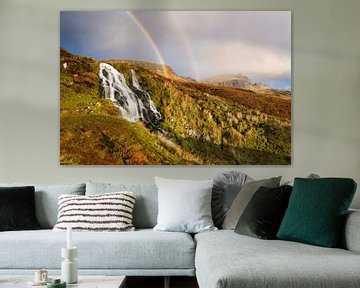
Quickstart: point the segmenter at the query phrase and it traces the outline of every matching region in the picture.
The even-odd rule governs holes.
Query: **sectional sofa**
[[[166,280],[170,276],[196,276],[200,288],[287,287],[360,287],[360,211],[353,210],[348,213],[344,228],[342,248],[325,248],[293,242],[276,240],[262,240],[237,234],[230,230],[222,230],[200,233],[193,235],[188,233],[152,231],[157,221],[157,189],[155,185],[103,183],[89,182],[85,184],[69,185],[35,185],[35,193],[36,215],[42,228],[38,230],[0,232],[0,275],[33,273],[35,269],[46,268],[51,275],[59,274],[61,261],[60,249],[66,245],[66,233],[52,231],[57,219],[57,199],[60,194],[92,195],[106,192],[133,191],[137,197],[133,213],[133,220],[136,230],[132,232],[73,232],[73,242],[78,248],[78,265],[80,274],[95,274],[141,276],[166,276]],[[0,186],[13,186],[13,184],[0,184]],[[165,282],[165,286],[169,286],[169,281]]]

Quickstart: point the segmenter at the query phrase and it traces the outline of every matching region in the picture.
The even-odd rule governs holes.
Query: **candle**
[[[68,225],[70,226],[67,226],[67,249],[73,248],[72,247],[72,226]]]

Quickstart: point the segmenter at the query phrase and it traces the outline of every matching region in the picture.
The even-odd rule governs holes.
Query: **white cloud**
[[[237,41],[235,42],[219,43],[216,45],[210,45],[205,42],[196,51],[196,62],[200,70],[200,74],[201,78],[205,78],[221,74],[234,74],[241,73],[251,78],[264,78],[271,79],[285,77],[291,75],[291,60],[290,56],[282,54],[275,50],[268,49],[267,47],[254,46],[248,43]]]

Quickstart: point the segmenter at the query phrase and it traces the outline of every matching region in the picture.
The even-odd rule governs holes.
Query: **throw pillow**
[[[25,230],[30,230],[39,229],[40,226],[36,218],[35,209],[35,190],[33,186],[28,186],[26,187],[0,187],[0,231]]]
[[[292,186],[285,185],[277,188],[260,187],[253,196],[242,214],[236,226],[235,231],[236,233],[262,239],[275,239],[277,233],[286,210],[292,189]]]
[[[134,227],[132,221],[132,213],[135,202],[135,198],[132,192],[118,192],[116,193],[108,193],[100,195],[90,196],[85,196],[63,195],[59,196],[59,210],[58,219],[54,229],[55,231],[64,230],[70,225],[74,231],[133,231]]]
[[[155,182],[158,189],[158,200],[159,210],[157,220],[157,224],[154,228],[154,230],[166,231],[172,231],[194,233],[216,230],[213,224],[211,213],[211,203],[213,180],[198,181],[192,180],[174,180],[155,177]]]
[[[293,190],[289,201],[289,205],[277,235],[277,239],[295,241],[319,246],[330,247],[336,247],[338,244],[344,220],[356,190],[356,184],[352,179],[344,178],[325,178],[313,179],[295,178]]]
[[[120,191],[129,191],[133,192],[136,199],[133,212],[133,223],[136,229],[151,228],[155,226],[157,222],[158,208],[158,193],[157,188],[155,184],[139,184],[113,183],[91,182],[86,182],[86,195],[96,195]]]
[[[216,227],[221,228],[224,221],[225,217],[229,210],[233,202],[240,190],[244,183],[253,180],[244,173],[235,171],[228,171],[218,175],[214,178],[214,182],[212,192],[212,204],[211,202],[213,222]]]
[[[243,185],[237,196],[233,202],[230,209],[225,218],[223,225],[223,229],[234,230],[237,223],[242,213],[252,197],[258,189],[262,186],[272,188],[278,187],[281,179],[281,175],[280,177],[276,177],[272,178],[249,182]]]

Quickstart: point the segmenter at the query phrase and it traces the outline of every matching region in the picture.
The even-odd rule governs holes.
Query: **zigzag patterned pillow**
[[[99,195],[88,196],[68,195],[64,194],[59,196],[58,201],[58,218],[54,230],[57,231],[66,230],[68,225],[72,226],[73,231],[131,231],[135,230],[132,221],[132,213],[135,202],[135,197],[133,193],[125,191],[123,192],[108,193]]]

